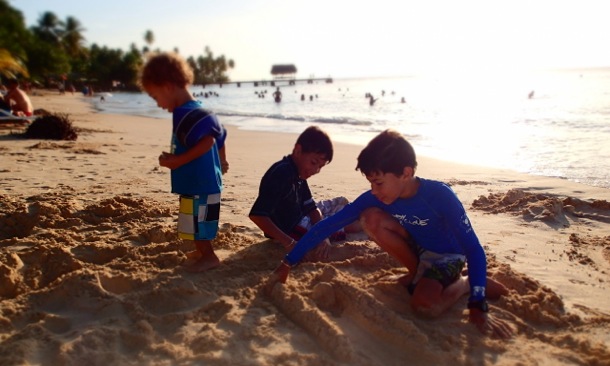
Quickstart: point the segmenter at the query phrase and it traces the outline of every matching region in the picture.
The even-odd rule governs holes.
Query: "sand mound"
[[[489,362],[490,355],[501,356],[506,363],[536,364],[549,354],[567,364],[610,363],[608,347],[586,337],[607,328],[610,316],[595,312],[587,321],[566,312],[561,298],[546,287],[490,257],[489,274],[509,288],[511,294],[491,304],[493,313],[510,323],[525,346],[515,350],[502,341],[485,338],[465,320],[465,298],[447,314],[436,320],[417,318],[410,309],[408,292],[392,278],[405,272],[393,259],[368,240],[357,238],[338,245],[328,263],[303,263],[295,268],[287,284],[275,286],[270,298],[263,295],[262,284],[283,255],[279,245],[263,239],[250,228],[224,224],[215,245],[224,264],[205,274],[190,274],[180,268],[192,248],[176,239],[172,210],[159,202],[130,195],[120,195],[98,202],[89,202],[66,186],[57,191],[29,197],[2,196],[0,208],[0,331],[0,358],[4,364],[195,364],[218,365],[238,364],[317,365],[404,365],[406,359],[411,364],[480,364]],[[607,239],[573,237],[574,247],[585,240],[606,247]]]
[[[552,224],[557,224],[565,226],[569,226],[570,218],[582,218],[594,220],[606,223],[610,223],[610,202],[603,200],[595,200],[590,202],[571,197],[562,197],[545,194],[535,194],[517,189],[513,189],[503,193],[491,193],[487,196],[481,196],[472,203],[472,208],[492,213],[510,213],[516,215],[520,215],[528,221],[539,220]]]

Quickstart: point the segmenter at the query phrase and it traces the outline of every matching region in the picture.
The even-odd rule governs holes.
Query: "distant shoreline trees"
[[[44,12],[35,26],[27,28],[21,11],[11,7],[6,0],[0,0],[0,13],[5,14],[0,29],[0,78],[17,77],[28,80],[35,85],[49,88],[74,86],[78,90],[85,86],[91,86],[98,90],[139,90],[136,83],[138,70],[143,63],[155,39],[153,32],[148,29],[144,34],[145,46],[140,49],[133,43],[129,50],[113,49],[93,43],[87,48],[83,34],[86,30],[77,19],[71,16],[62,21],[51,11]],[[224,55],[216,57],[206,45],[204,55],[187,57],[195,75],[195,84],[221,83],[230,81],[226,71],[235,67],[234,61],[226,59]]]

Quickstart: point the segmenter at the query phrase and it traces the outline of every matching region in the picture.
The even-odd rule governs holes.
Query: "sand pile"
[[[275,287],[270,296],[263,295],[263,284],[285,253],[279,244],[266,240],[248,219],[248,212],[256,196],[260,178],[271,164],[291,151],[296,135],[246,131],[229,126],[228,151],[231,168],[225,177],[220,233],[214,245],[223,265],[206,273],[192,274],[181,269],[193,248],[176,237],[177,198],[169,193],[169,172],[158,167],[157,156],[169,146],[169,121],[138,117],[95,114],[81,97],[44,95],[34,99],[35,106],[71,115],[79,132],[78,141],[32,141],[0,133],[0,365],[407,365],[610,365],[610,306],[607,302],[610,267],[610,191],[574,184],[568,181],[446,163],[419,156],[418,176],[447,181],[458,194],[488,255],[489,275],[509,288],[509,296],[490,302],[492,313],[511,324],[516,335],[509,341],[486,338],[467,320],[466,296],[438,320],[417,317],[410,308],[408,292],[395,279],[407,271],[363,235],[351,235],[335,246],[328,262],[305,262],[294,268],[287,283]],[[332,164],[309,181],[317,200],[343,196],[352,199],[369,187],[366,181],[354,168],[359,146],[337,144]]]
[[[2,300],[0,359],[6,364],[144,364],[151,363],[192,364],[297,364],[402,365],[407,359],[413,364],[471,364],[491,361],[495,357],[527,364],[541,361],[541,349],[568,363],[610,362],[608,347],[589,338],[587,334],[607,331],[610,315],[592,312],[588,320],[566,312],[561,298],[547,287],[490,257],[489,274],[510,288],[510,296],[491,303],[493,313],[512,324],[523,346],[517,351],[504,341],[483,338],[465,319],[465,299],[444,316],[435,320],[417,318],[409,308],[407,291],[393,279],[405,270],[371,242],[357,237],[337,246],[329,262],[300,264],[287,284],[276,286],[270,298],[263,296],[262,283],[283,256],[279,245],[260,238],[245,227],[225,224],[215,246],[226,255],[222,267],[197,276],[180,270],[190,248],[176,238],[171,206],[132,195],[120,195],[94,203],[86,202],[74,190],[64,187],[56,191],[29,197],[2,196],[0,211],[0,292]],[[573,236],[569,249],[591,244],[590,240]],[[608,241],[594,244],[608,246]]]

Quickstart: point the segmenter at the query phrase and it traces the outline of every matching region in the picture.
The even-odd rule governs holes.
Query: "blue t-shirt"
[[[194,195],[220,193],[223,187],[222,182],[222,171],[218,149],[223,148],[226,137],[226,131],[213,113],[202,108],[201,101],[190,101],[173,110],[173,124],[171,153],[179,155],[193,147],[203,138],[207,136],[214,136],[215,142],[209,151],[188,163],[171,171],[172,192],[185,195]]]
[[[485,253],[473,229],[463,206],[454,191],[445,183],[421,178],[417,178],[420,184],[416,194],[409,198],[400,198],[388,205],[380,201],[369,191],[362,194],[354,201],[335,214],[326,218],[311,228],[286,257],[287,262],[292,265],[298,263],[305,255],[311,249],[334,232],[359,218],[360,214],[369,207],[378,207],[394,216],[410,235],[418,246],[426,250],[441,254],[450,253],[466,255],[468,264],[470,285],[472,289],[471,294],[473,298],[480,298],[486,284],[486,260]]]
[[[249,215],[264,216],[269,217],[274,224],[285,233],[289,233],[301,220],[304,216],[308,215],[311,211],[316,209],[316,205],[306,180],[300,178],[297,167],[289,154],[281,160],[273,164],[264,175],[259,186],[259,194],[251,210]]]

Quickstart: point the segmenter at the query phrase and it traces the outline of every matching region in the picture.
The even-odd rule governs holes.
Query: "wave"
[[[342,125],[365,126],[372,126],[374,122],[345,117],[321,117],[299,116],[289,116],[281,114],[256,113],[254,112],[242,112],[230,111],[216,110],[215,113],[220,116],[235,117],[241,117],[262,118],[282,120],[292,121],[321,123]]]

